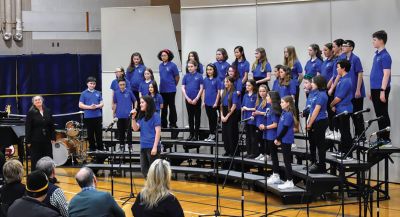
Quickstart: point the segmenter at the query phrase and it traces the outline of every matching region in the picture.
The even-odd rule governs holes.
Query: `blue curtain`
[[[12,113],[18,113],[17,102],[17,98],[15,97],[6,97],[4,96],[11,95],[15,95],[16,93],[16,56],[0,56],[0,96],[2,96],[2,98],[0,98],[0,110],[4,110],[6,105],[11,105],[11,109]]]
[[[57,54],[55,55],[39,54],[33,55],[9,56],[0,56],[0,72],[2,76],[0,78],[0,95],[12,95],[18,93],[18,98],[6,97],[8,98],[1,98],[0,110],[3,110],[4,105],[12,103],[13,113],[26,114],[32,104],[31,102],[32,94],[37,95],[44,95],[45,105],[52,110],[53,114],[69,113],[79,111],[78,103],[79,103],[80,92],[87,88],[85,79],[89,76],[93,76],[97,78],[97,89],[101,90],[101,55],[95,55]],[[64,128],[65,123],[70,120],[80,121],[80,115],[73,116],[59,117],[55,118],[57,124],[57,128]]]

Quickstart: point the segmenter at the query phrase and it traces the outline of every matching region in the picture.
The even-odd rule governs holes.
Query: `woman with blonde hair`
[[[184,215],[182,208],[177,198],[171,193],[170,189],[171,171],[170,164],[167,160],[157,159],[151,164],[146,181],[145,186],[137,196],[136,200],[131,209],[132,213],[135,217],[140,217],[144,216],[149,217],[156,217],[160,216],[165,217],[183,217]]]

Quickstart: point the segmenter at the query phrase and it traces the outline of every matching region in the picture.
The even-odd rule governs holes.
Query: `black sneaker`
[[[309,173],[311,174],[315,174],[326,173],[325,169],[323,167],[315,165],[314,164],[311,168],[310,166]]]

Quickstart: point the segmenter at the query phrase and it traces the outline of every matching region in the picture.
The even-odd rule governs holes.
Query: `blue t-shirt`
[[[281,98],[282,98],[289,95],[295,95],[296,93],[296,84],[299,82],[295,81],[297,80],[291,79],[288,86],[278,84],[278,91]]]
[[[141,82],[145,80],[144,77],[144,72],[146,68],[143,64],[140,64],[136,67],[132,68],[132,71],[127,71],[126,76],[127,78],[130,82],[132,91],[138,92],[140,87]]]
[[[82,103],[89,106],[93,104],[100,104],[101,101],[103,101],[101,92],[96,90],[90,91],[87,89],[81,93],[80,97],[79,102],[83,102]],[[84,112],[84,118],[94,118],[101,117],[102,115],[102,109],[100,108],[98,108],[93,110],[89,109],[85,109]]]
[[[335,94],[335,98],[337,97],[341,99],[339,103],[335,105],[336,109],[336,114],[342,113],[342,112],[346,111],[350,113],[354,112],[353,111],[353,106],[351,101],[353,98],[351,90],[352,90],[352,84],[351,79],[349,74],[347,73],[346,75],[341,77],[336,88]]]
[[[307,75],[313,77],[317,75],[317,72],[321,73],[321,66],[323,62],[318,58],[314,59],[316,60],[308,60],[306,64],[304,70],[305,68],[305,75]]]
[[[350,55],[349,62],[351,63],[351,67],[349,72],[352,83],[352,97],[355,98],[355,94],[357,87],[358,78],[358,74],[363,72],[363,68],[359,57],[353,53]],[[362,82],[360,91],[361,93],[361,98],[363,98],[367,95],[365,95],[365,91],[364,82]]]
[[[310,109],[311,107],[312,101],[316,99],[314,98],[318,91],[316,90],[310,90],[307,99],[306,97],[306,102],[305,109],[308,109],[306,108]]]
[[[232,105],[235,104],[236,106],[236,110],[240,109],[239,102],[239,98],[236,91],[233,91],[232,94]],[[226,97],[223,97],[222,101],[222,105],[227,107],[229,106],[228,103],[229,93],[228,93],[224,96]]]
[[[322,120],[327,118],[328,117],[327,108],[328,97],[326,91],[322,91],[316,90],[312,97],[311,102],[310,115],[314,112],[316,105],[320,105],[321,107],[316,119],[314,120],[317,121]]]
[[[114,79],[111,84],[110,89],[113,89],[111,90],[116,91],[120,89],[119,87],[118,80],[119,79]],[[131,85],[129,81],[129,79],[128,81],[125,77],[126,87],[126,89],[131,90]]]
[[[322,63],[321,70],[321,77],[322,75],[325,79],[327,83],[332,77],[333,71],[333,66],[334,68],[332,57],[331,59],[327,59]]]
[[[250,95],[246,92],[243,97],[242,106],[242,107],[245,106],[248,108],[254,108],[256,107],[257,95],[258,94],[254,93]],[[243,111],[242,119],[245,119],[251,117],[253,111]],[[255,120],[251,120],[247,121],[247,124],[254,125],[255,125]]]
[[[142,81],[140,85],[139,92],[140,92],[142,96],[144,96],[149,94],[149,86],[151,82],[152,84],[152,80],[147,81],[143,80],[145,81]]]
[[[156,107],[156,112],[158,112],[159,113],[161,108],[161,104],[163,104],[163,100],[162,96],[158,93],[156,95],[152,96]],[[149,95],[151,95],[150,92]]]
[[[264,116],[260,115],[256,115],[255,118],[255,122],[257,127],[261,126],[259,125],[265,123],[263,122]],[[262,112],[266,112],[267,107],[268,103],[267,104],[263,109],[262,105],[262,101],[261,99],[259,103],[256,107],[256,110]]]
[[[267,73],[272,71],[270,63],[268,61],[267,64],[265,66],[264,70],[262,70],[262,62],[258,62],[256,68],[251,72],[253,72],[253,76],[255,80],[257,80],[264,79],[267,75]]]
[[[384,69],[391,69],[392,61],[390,54],[388,53],[386,49],[384,49],[380,52],[376,51],[374,57],[370,75],[370,81],[371,89],[381,89],[382,82],[384,74]],[[390,87],[391,83],[391,77],[389,77],[389,81],[388,82],[387,87]]]
[[[291,78],[294,80],[296,80],[296,86],[299,86],[299,82],[298,80],[299,74],[302,74],[302,66],[300,62],[301,61],[296,60],[294,63],[294,64],[291,70]]]
[[[284,126],[288,127],[288,131],[287,132],[282,138],[281,142],[285,144],[292,144],[294,141],[294,118],[292,112],[286,111],[282,111],[282,113],[280,117],[278,125],[277,134],[278,135],[280,134],[284,127]]]
[[[250,69],[250,65],[248,61],[246,60],[242,61],[238,62],[238,63],[236,67],[239,74],[240,80],[242,80],[246,72],[248,73]],[[233,62],[232,65],[234,64]]]
[[[203,79],[202,74],[198,73],[199,72],[195,72],[193,73],[186,73],[182,81],[182,85],[186,85],[185,86],[186,95],[192,100],[195,99],[198,94],[200,90],[200,88],[203,84]]]
[[[269,104],[267,104],[266,110],[266,114],[267,115],[263,116],[263,120],[262,124],[263,124],[266,126],[270,125],[274,123],[278,124],[279,122],[280,117],[271,109],[271,105]],[[275,140],[277,136],[277,128],[272,128],[274,129],[270,129],[264,130],[263,135],[263,139],[271,141]]]
[[[279,79],[277,79],[279,78],[275,79],[272,87],[272,91],[279,91]]]
[[[205,77],[203,81],[203,85],[205,93],[204,94],[205,100],[204,98],[205,105],[209,106],[213,106],[216,100],[219,88],[219,81],[217,78],[213,78]]]
[[[161,126],[161,120],[159,114],[155,113],[154,113],[152,117],[148,120],[146,122],[145,117],[144,117],[138,120],[138,124],[140,128],[140,143],[141,149],[149,148],[153,148],[153,147],[155,140],[156,132],[155,128],[158,126]],[[158,146],[160,145],[159,143]]]
[[[198,63],[198,65],[197,72],[201,74],[202,76],[204,72],[204,70],[203,65],[200,63]]]
[[[130,89],[126,89],[123,91],[119,90],[114,92],[114,98],[113,100],[116,105],[116,113],[115,111],[116,118],[120,118],[122,119],[129,118],[130,112],[131,111],[136,100],[135,96],[134,95]]]
[[[226,61],[218,61],[213,64],[215,65],[217,69],[218,79],[221,81],[223,81],[225,78],[227,74],[230,64]]]
[[[159,64],[160,84],[159,88],[161,94],[162,93],[169,93],[176,92],[176,82],[175,77],[179,75],[179,71],[177,66],[175,63],[171,62],[163,63],[163,62]]]
[[[337,68],[337,64],[340,60],[345,59],[346,59],[346,55],[344,54],[339,55],[341,56],[336,57],[333,61],[333,66],[332,71],[333,69],[332,76],[332,81],[336,81],[335,80],[338,74]]]

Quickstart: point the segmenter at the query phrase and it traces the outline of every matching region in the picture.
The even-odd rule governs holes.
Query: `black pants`
[[[309,131],[308,132],[309,140],[309,144],[310,156],[311,154],[310,159],[311,163],[313,163],[313,164],[317,162],[316,157],[316,151],[317,145],[315,137],[317,136],[319,136],[315,134],[315,131],[311,130]],[[325,136],[325,131],[323,135]],[[313,126],[315,124],[314,122]]]
[[[144,148],[140,150],[140,161],[141,171],[144,177],[147,178],[147,174],[151,164],[157,159],[159,158],[160,149],[159,147],[156,155],[151,155],[151,152],[152,148]]]
[[[327,92],[328,97],[328,101],[327,103],[328,107],[327,112],[328,114],[329,128],[331,131],[337,130],[337,129],[334,124],[334,120],[335,112],[331,111],[333,110],[329,108],[329,106],[334,99],[334,94],[331,95],[333,96],[329,96]]]
[[[121,143],[119,144],[124,146],[126,143],[126,141],[132,141],[132,129],[130,129],[130,119],[128,118],[119,118],[117,122],[118,136],[120,142]],[[125,139],[128,138],[127,140]]]
[[[51,141],[50,140],[46,140],[44,141],[37,141],[39,142],[32,141],[30,149],[31,161],[31,171],[34,171],[36,168],[36,163],[43,157],[48,156],[52,158],[53,158],[52,147]]]
[[[317,121],[313,123],[311,131],[313,136],[310,139],[310,145],[312,140],[318,150],[318,161],[317,165],[320,166],[325,167],[326,157],[326,151],[325,132],[327,128],[329,123],[328,119],[323,119]]]
[[[371,96],[376,116],[377,117],[383,116],[382,120],[378,121],[379,130],[383,129],[391,125],[391,123],[388,111],[389,100],[390,88],[385,89],[385,95],[386,103],[383,103],[380,99],[380,90],[376,89],[371,89]],[[378,139],[379,138],[386,140],[390,140],[390,132],[385,132],[378,135]]]
[[[274,142],[274,141],[267,140],[267,142],[271,148],[271,157],[273,164],[273,171],[274,173],[278,173],[279,171],[279,167],[278,154],[277,156],[278,151],[278,147],[280,147],[282,151],[283,155],[284,162],[285,166],[285,172],[286,180],[292,180],[292,165],[291,165],[293,157],[292,156],[291,148],[291,144],[287,144],[283,143],[282,142],[280,146],[275,145]]]
[[[168,127],[168,123],[167,119],[168,113],[168,106],[169,108],[169,125],[172,126],[176,126],[177,119],[177,115],[175,103],[175,98],[176,92],[172,92],[170,93],[161,93],[161,95],[163,99],[163,108],[161,114],[161,123],[163,128],[164,128]]]
[[[263,139],[263,131],[262,131],[258,129],[257,128],[256,135],[259,146],[259,153],[265,155],[265,154],[269,155],[270,153],[270,148],[268,144],[267,145],[266,140]]]
[[[238,112],[233,112],[231,116],[228,118],[227,122],[222,122],[222,137],[224,144],[225,152],[230,155],[233,155],[236,147],[238,143],[239,136],[238,129]],[[223,109],[223,115],[226,116],[228,112],[228,107],[224,106]]]
[[[198,136],[199,134],[200,123],[201,117],[201,102],[202,101],[198,100],[196,105],[190,104],[186,101],[186,106],[188,114],[188,116],[189,130],[191,135],[195,135]]]
[[[255,125],[247,124],[245,125],[246,137],[246,143],[247,155],[250,156],[258,156],[259,149],[258,144],[257,131],[256,131],[257,129]]]
[[[274,141],[272,140],[265,140],[266,145],[270,148],[270,154],[272,162],[272,167],[273,173],[279,174],[279,169],[278,152],[278,146],[274,144]]]
[[[343,115],[339,117],[336,119],[341,136],[339,148],[339,151],[346,154],[351,148],[352,144],[352,139],[350,129],[350,118],[351,114],[347,114],[349,115]],[[351,154],[348,155],[351,157]]]
[[[212,107],[213,106],[205,106],[206,112],[208,119],[210,134],[216,134],[216,130],[218,118],[217,109]]]
[[[85,117],[84,122],[87,128],[88,139],[89,143],[89,149],[92,150],[103,150],[104,148],[102,140],[102,117],[98,117],[96,118],[86,118]]]
[[[365,128],[364,125],[364,119],[362,114],[355,115],[353,114],[352,117],[353,122],[355,129],[355,136],[365,138],[365,133],[362,135],[361,135],[363,132]],[[353,109],[353,113],[357,112],[363,110],[363,104],[364,98],[354,98],[352,99]]]

